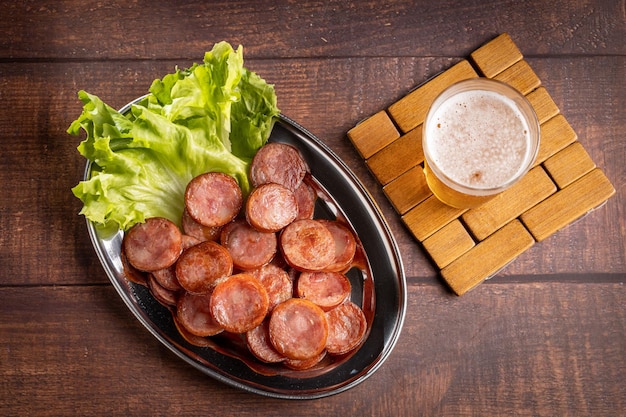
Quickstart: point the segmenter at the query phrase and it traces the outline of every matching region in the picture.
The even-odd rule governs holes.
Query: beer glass
[[[447,205],[458,208],[470,208],[477,207],[510,187],[521,179],[533,165],[539,149],[540,137],[539,122],[532,106],[524,96],[512,87],[504,83],[486,78],[477,78],[457,82],[445,90],[432,102],[423,125],[424,170],[429,188],[438,199]]]

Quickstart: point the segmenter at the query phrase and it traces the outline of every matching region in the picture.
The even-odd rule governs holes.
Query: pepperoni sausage
[[[176,292],[182,289],[180,285],[176,276],[176,264],[170,265],[170,267],[154,271],[151,274],[152,278],[162,287],[167,290]],[[182,246],[183,250],[187,249],[192,246],[194,246],[200,242],[199,240],[189,235],[183,234],[182,239]]]
[[[304,179],[300,185],[294,192],[295,197],[297,202],[298,209],[298,213],[295,219],[312,219],[314,216],[315,204],[317,196],[314,190],[307,180],[310,174],[307,174]]]
[[[223,329],[213,318],[210,307],[211,294],[207,294],[197,295],[189,293],[184,293],[178,300],[176,307],[176,318],[179,324],[185,328],[190,333],[196,336],[213,336],[223,331]]]
[[[124,274],[128,281],[133,283],[142,285],[146,286],[148,278],[146,272],[141,271],[134,267],[129,263],[124,250],[122,250],[120,254],[120,258]]]
[[[210,338],[206,337],[197,336],[189,332],[179,321],[174,314],[173,319],[176,328],[180,334],[186,341],[195,346],[204,347],[215,347],[214,342]]]
[[[326,355],[327,352],[324,350],[318,355],[314,357],[308,359],[300,360],[292,359],[288,359],[284,361],[284,365],[289,368],[295,370],[299,371],[309,369],[313,367],[322,361]]]
[[[148,218],[144,223],[139,223],[133,226],[126,234],[123,241],[123,249],[126,255],[128,262],[137,269],[149,272],[169,267],[176,261],[182,251],[182,234],[178,228],[174,223],[167,219],[159,217]]]
[[[356,240],[352,232],[348,228],[337,221],[323,220],[318,220],[323,224],[324,224],[331,233],[334,240],[335,254],[334,259],[331,264],[325,267],[325,270],[332,271],[344,272],[349,269],[356,253]]]
[[[181,219],[182,229],[185,234],[191,236],[200,241],[217,241],[219,238],[221,230],[221,227],[219,226],[210,227],[204,226],[193,219],[186,208],[185,208]]]
[[[258,359],[266,363],[275,363],[284,361],[286,358],[275,350],[269,339],[268,321],[267,320],[255,328],[246,332],[246,344],[251,353]]]
[[[265,288],[269,298],[269,304],[268,311],[272,311],[275,306],[291,298],[293,294],[293,285],[292,280],[287,271],[273,264],[268,264],[260,268],[250,271],[250,274],[257,278]]]
[[[357,305],[347,300],[346,302],[327,312],[326,317],[328,322],[329,330],[326,346],[327,351],[332,354],[344,354],[356,348],[363,339],[367,328],[367,324],[365,316],[362,310]]]
[[[181,287],[175,274],[176,264],[170,266],[170,267],[151,272],[151,277],[161,286],[166,289],[172,291],[177,291],[181,289]]]
[[[217,172],[209,172],[194,177],[187,186],[185,193],[185,207],[192,219],[202,225],[208,227],[217,227],[222,226],[234,219],[242,208],[243,198],[241,190],[235,179],[226,174]]]
[[[178,292],[166,288],[159,284],[159,282],[155,279],[153,274],[148,275],[148,287],[150,291],[154,298],[162,304],[167,307],[176,305],[178,297]]]
[[[294,191],[298,188],[308,170],[306,163],[297,149],[288,144],[272,142],[264,145],[258,150],[251,163],[250,172],[251,181],[254,187],[269,183],[276,183],[284,186]]]
[[[280,238],[280,246],[284,257],[287,263],[296,269],[304,271],[318,270],[322,270],[334,260],[335,252],[335,245],[333,237],[329,230],[321,223],[317,220],[303,219],[289,224],[282,232]]]
[[[202,240],[196,238],[192,236],[185,234],[183,234],[182,246],[184,250],[201,242]]]
[[[255,278],[249,274],[243,273],[234,275],[216,285],[211,297],[211,313],[216,321],[226,330],[233,333],[244,333],[257,327],[265,318],[267,314],[269,301],[267,293],[261,283]]]
[[[269,323],[269,334],[271,342],[278,352],[290,359],[302,360],[314,358],[322,353],[325,348],[328,332],[328,326],[325,315],[322,309],[308,300],[292,298],[275,307],[271,315]]]
[[[228,276],[232,273],[233,267],[233,261],[228,251],[222,246],[215,242],[209,241],[205,241],[189,248],[182,253],[176,264],[176,276],[180,285],[189,292],[198,294],[210,291],[220,279]]]
[[[241,269],[246,270],[258,268],[270,262],[273,258],[277,250],[277,236],[273,233],[261,232],[252,227],[245,220],[241,219],[232,222],[223,227],[221,233],[220,242],[229,252],[233,260],[234,266]]]
[[[349,297],[351,289],[350,282],[346,276],[337,272],[323,272],[319,271],[317,272],[302,272],[297,280],[296,289],[297,296],[311,301],[326,311],[330,310],[342,303]]]
[[[298,205],[294,193],[284,186],[274,183],[268,183],[255,188],[250,194],[246,203],[246,208],[245,213],[248,223],[258,230],[266,232],[277,232],[286,226],[294,220],[298,213]]]

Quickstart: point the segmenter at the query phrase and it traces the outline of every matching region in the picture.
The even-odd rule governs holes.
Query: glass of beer
[[[533,165],[539,149],[540,137],[539,122],[532,106],[524,96],[512,87],[502,82],[484,78],[476,78],[459,82],[447,88],[432,102],[423,125],[424,170],[429,188],[438,199],[447,205],[458,208],[473,208],[482,204],[518,182]]]

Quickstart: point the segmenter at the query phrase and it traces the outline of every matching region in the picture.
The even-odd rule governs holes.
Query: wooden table
[[[0,20],[0,95],[4,107],[0,119],[0,410],[3,416],[116,415],[197,415],[280,416],[284,415],[453,416],[517,415],[532,416],[614,416],[626,414],[626,201],[626,17],[623,2],[595,0],[574,3],[567,0],[484,2],[463,0],[444,2],[349,2],[58,1],[44,0],[3,4]],[[82,204],[69,191],[82,178],[85,162],[76,151],[78,140],[64,132],[82,109],[75,92],[83,88],[118,108],[145,92],[153,79],[202,59],[204,52],[221,40],[244,45],[245,64],[275,86],[282,112],[309,129],[340,156],[370,191],[387,220],[401,250],[407,280],[408,304],[403,331],[393,353],[376,373],[352,390],[320,400],[294,401],[267,398],[228,387],[193,369],[157,342],[127,309],[109,282],[90,243],[84,219],[77,214]],[[469,55],[475,49],[504,31],[511,35],[590,155],[618,191],[602,208],[535,245],[496,276],[459,298],[448,290],[420,243],[408,232],[345,133],[357,123],[398,100],[417,85]]]

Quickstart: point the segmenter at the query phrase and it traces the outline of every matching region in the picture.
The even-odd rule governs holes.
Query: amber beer
[[[424,170],[429,187],[435,196],[447,205],[458,208],[473,208],[489,200],[519,181],[532,166],[538,153],[540,133],[537,117],[531,105],[521,93],[506,84],[485,78],[477,78],[459,82],[444,90],[433,102],[427,114],[423,127]]]

